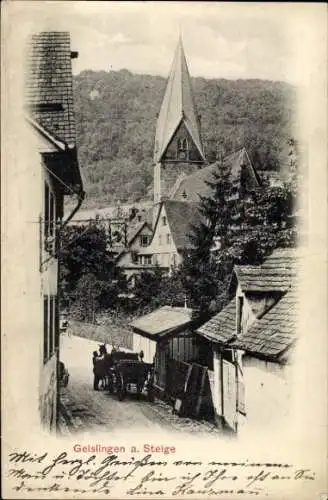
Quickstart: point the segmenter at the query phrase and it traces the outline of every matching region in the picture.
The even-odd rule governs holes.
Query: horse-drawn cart
[[[134,388],[139,397],[146,390],[148,400],[153,402],[153,365],[139,360],[137,354],[131,353],[117,352],[112,354],[112,365],[110,369],[108,384],[108,388],[111,393],[115,393],[120,401],[124,399],[128,392],[131,392],[133,388]]]

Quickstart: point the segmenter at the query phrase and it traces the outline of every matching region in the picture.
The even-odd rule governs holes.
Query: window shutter
[[[245,387],[243,373],[241,366],[236,358],[237,370],[238,370],[237,381],[237,411],[243,415],[246,416],[246,412],[245,393]]]

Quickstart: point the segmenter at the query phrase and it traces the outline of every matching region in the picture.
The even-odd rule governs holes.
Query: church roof
[[[192,203],[196,203],[200,200],[199,196],[211,197],[212,191],[212,187],[208,185],[206,181],[213,181],[213,175],[220,169],[220,162],[216,162],[203,168],[188,176],[182,179],[175,192],[172,196],[173,199],[178,200],[184,200]],[[252,164],[245,148],[243,148],[223,159],[224,167],[229,169],[231,182],[239,182],[241,174],[242,167],[245,166],[247,175],[247,181],[250,185],[255,187],[259,185],[258,177]]]
[[[158,163],[161,159],[174,134],[181,123],[183,121],[199,152],[201,157],[205,160],[203,149],[200,136],[198,122],[193,97],[189,72],[184,52],[181,38],[180,37],[176,50],[172,66],[157,123],[155,142],[154,160]]]

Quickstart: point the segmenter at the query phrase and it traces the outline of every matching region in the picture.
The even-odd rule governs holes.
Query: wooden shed
[[[138,319],[131,324],[134,332],[133,348],[138,351],[143,350],[145,354],[145,361],[154,362],[155,370],[155,386],[158,397],[166,400],[173,404],[178,413],[194,417],[200,416],[202,407],[212,405],[212,401],[207,401],[206,396],[210,394],[207,360],[206,354],[207,350],[207,341],[196,335],[195,330],[199,325],[199,319],[192,309],[187,308],[164,306]]]

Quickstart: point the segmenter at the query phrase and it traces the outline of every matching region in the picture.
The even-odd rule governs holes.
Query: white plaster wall
[[[286,424],[288,419],[291,402],[291,388],[290,375],[288,367],[283,367],[277,363],[267,362],[246,356],[243,361],[243,366],[245,389],[246,418],[239,416],[239,428],[240,432],[261,432],[266,431],[270,428],[280,427]]]
[[[214,388],[211,387],[212,391],[212,397],[215,410],[218,416],[222,416],[222,412],[221,391],[221,370],[220,366],[221,362],[221,356],[217,347],[213,347],[213,361],[214,383]]]
[[[166,211],[163,205],[161,211],[156,229],[152,242],[151,247],[153,254],[153,261],[163,267],[169,267],[173,265],[173,255],[177,256],[176,257],[176,264],[178,265],[180,262],[180,257],[172,237],[168,219],[167,216]],[[166,225],[163,225],[162,220],[163,217],[166,217],[167,223]],[[171,242],[167,243],[167,235],[170,235],[170,241]],[[160,237],[161,239],[161,245],[160,242]]]
[[[144,362],[149,363],[153,363],[156,350],[156,342],[147,338],[144,337],[134,332],[133,337],[133,352],[139,353],[142,349],[144,353]]]
[[[18,116],[15,131],[6,144],[3,161],[2,187],[3,191],[2,202],[5,209],[2,215],[2,231],[4,236],[2,250],[3,273],[2,277],[5,294],[2,303],[2,329],[3,333],[2,354],[2,368],[10,377],[6,376],[6,384],[3,390],[3,425],[7,430],[15,426],[15,436],[19,440],[20,432],[28,428],[32,433],[34,428],[38,431],[40,424],[39,403],[40,370],[42,365],[43,331],[42,313],[43,309],[41,290],[41,277],[39,269],[40,259],[40,231],[39,218],[42,208],[42,170],[36,137],[22,115]],[[19,353],[19,369],[17,369],[17,353]],[[20,136],[16,135],[18,124]]]
[[[243,297],[244,299],[243,301],[242,318],[241,322],[242,332],[246,332],[250,325],[255,321],[256,317],[247,298],[241,289],[240,285],[238,284],[236,292],[236,311],[237,309],[237,303],[238,297]]]

